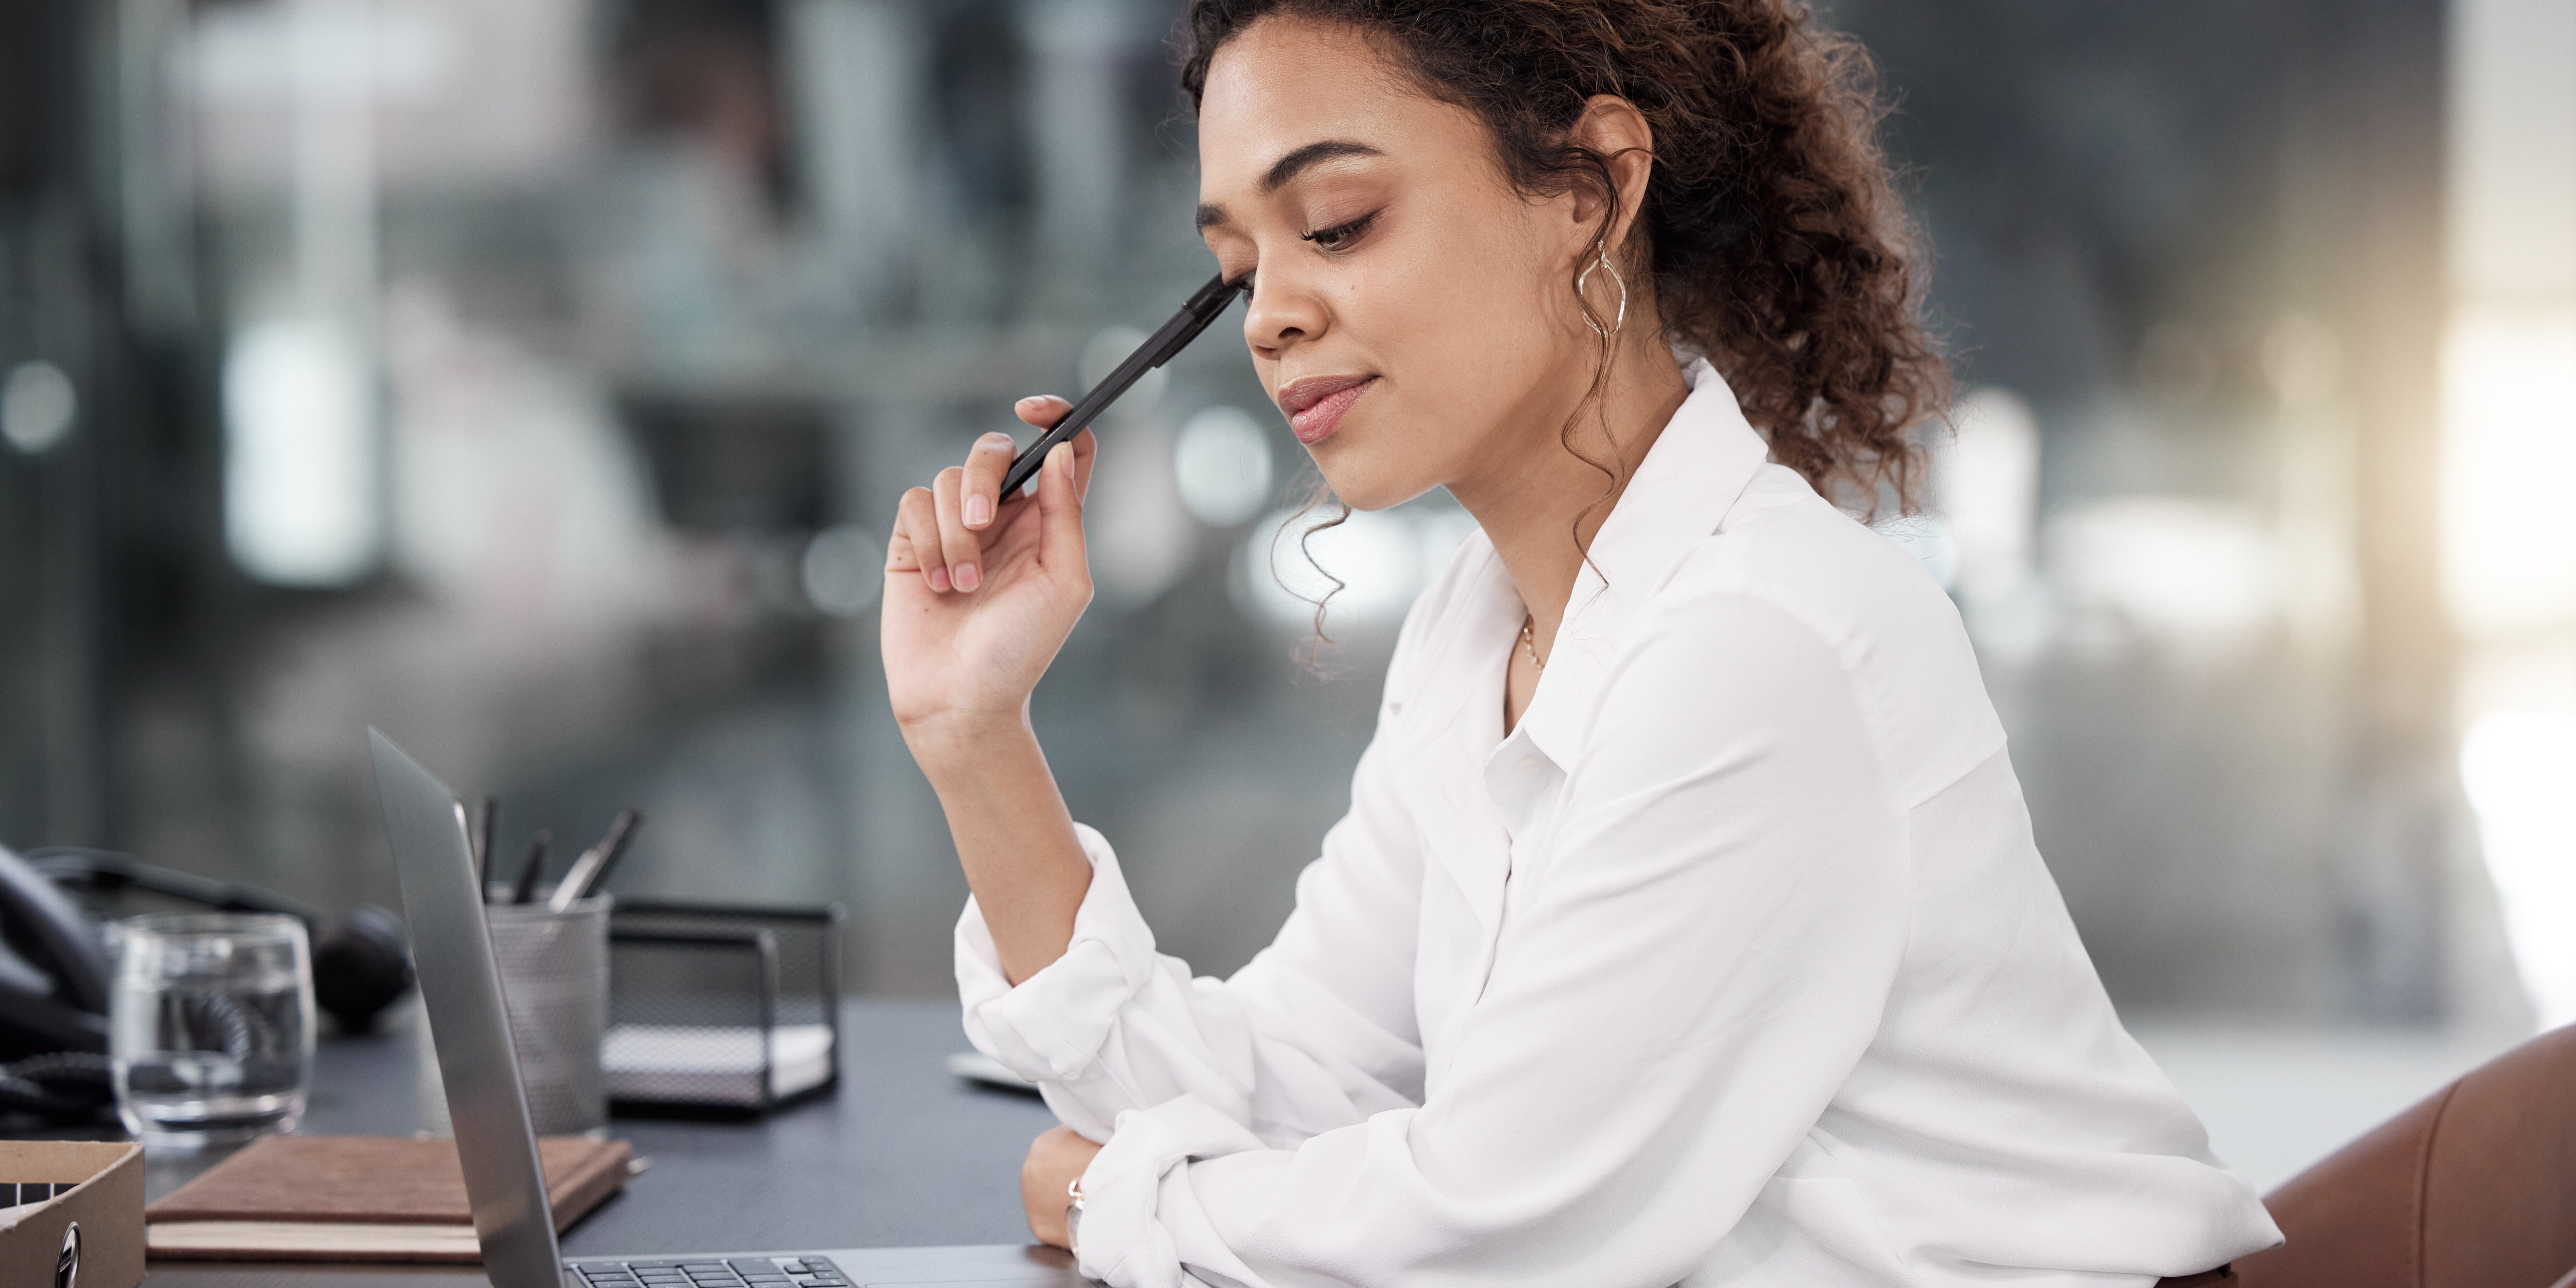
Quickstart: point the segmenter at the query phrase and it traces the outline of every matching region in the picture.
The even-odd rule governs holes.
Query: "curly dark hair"
[[[1185,20],[1183,86],[1197,106],[1215,53],[1255,21],[1278,13],[1350,25],[1373,37],[1434,98],[1469,109],[1491,128],[1505,172],[1523,192],[1554,197],[1588,184],[1608,200],[1596,243],[1607,234],[1617,197],[1605,156],[1565,140],[1592,95],[1618,95],[1637,106],[1654,131],[1653,167],[1625,259],[1649,270],[1671,339],[1708,356],[1726,377],[1749,420],[1768,435],[1773,455],[1831,499],[1873,512],[1887,491],[1908,512],[1918,503],[1921,456],[1907,431],[1947,405],[1949,372],[1917,316],[1911,230],[1874,135],[1882,113],[1872,64],[1855,40],[1817,28],[1808,11],[1786,0],[1193,0]]]

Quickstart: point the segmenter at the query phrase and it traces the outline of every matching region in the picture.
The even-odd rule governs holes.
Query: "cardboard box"
[[[137,1288],[144,1276],[144,1157],[139,1144],[65,1141],[0,1142],[0,1188],[37,1182],[74,1187],[31,1205],[13,1207],[0,1217],[0,1288]],[[68,1249],[67,1232],[76,1222],[79,1230],[76,1274],[63,1283],[57,1277]]]

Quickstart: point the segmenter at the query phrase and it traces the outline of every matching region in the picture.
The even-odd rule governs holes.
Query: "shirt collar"
[[[1693,388],[1647,453],[1592,542],[1587,563],[1580,569],[1540,682],[1518,728],[1562,769],[1572,767],[1614,658],[1636,614],[1698,538],[1712,534],[1768,459],[1768,445],[1746,420],[1730,388],[1707,360],[1699,359],[1684,371]]]

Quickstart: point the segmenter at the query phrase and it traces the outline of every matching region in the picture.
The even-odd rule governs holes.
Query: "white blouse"
[[[1227,981],[1157,952],[1106,841],[1080,829],[1095,871],[1066,955],[1014,988],[1002,977],[987,927],[970,901],[955,937],[966,1029],[976,1047],[1038,1083],[1064,1123],[1105,1145],[1082,1179],[1081,1269],[1114,1285],[1871,1285],[2131,1285],[2210,1269],[2281,1239],[2255,1194],[2211,1156],[2199,1120],[2117,1019],[2036,848],[2001,731],[1955,609],[1916,562],[1773,463],[1720,377],[1701,362],[1682,405],[1600,531],[1526,715],[1507,737],[1500,724],[1505,670],[1525,610],[1489,542],[1474,535],[1406,619],[1347,815],[1325,838],[1277,941]]]

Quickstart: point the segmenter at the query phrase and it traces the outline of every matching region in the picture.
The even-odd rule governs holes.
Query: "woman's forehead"
[[[1198,117],[1203,202],[1255,198],[1278,186],[1282,164],[1321,145],[1332,145],[1335,157],[1395,156],[1427,144],[1446,146],[1449,123],[1438,119],[1458,112],[1421,94],[1369,39],[1351,27],[1300,19],[1270,18],[1254,24],[1220,50],[1211,62]]]

